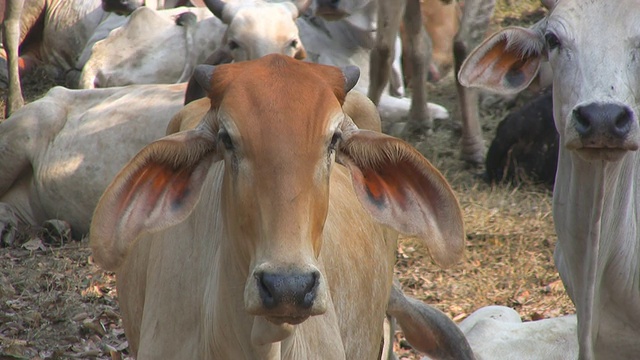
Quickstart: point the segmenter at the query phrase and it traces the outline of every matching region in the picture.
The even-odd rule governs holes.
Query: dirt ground
[[[451,119],[437,122],[434,135],[408,138],[445,176],[452,185],[463,209],[467,236],[467,245],[464,259],[452,268],[443,270],[433,264],[422,244],[410,238],[401,239],[398,250],[396,272],[407,293],[443,311],[457,323],[480,307],[496,304],[510,306],[519,312],[523,320],[528,321],[568,314],[575,311],[560,281],[552,259],[556,238],[551,216],[551,191],[547,188],[529,183],[491,187],[478,178],[483,169],[467,167],[459,158],[459,112],[453,77],[449,76],[430,88],[431,101],[444,105],[451,113]],[[92,262],[86,240],[69,239],[65,234],[53,234],[50,229],[37,227],[21,230],[21,240],[10,247],[0,248],[0,359],[128,359],[127,343],[122,329],[113,274],[101,271]],[[509,25],[533,14],[538,7],[536,1],[500,0],[494,27]],[[514,105],[495,103],[482,109],[483,130],[488,145],[498,123]],[[24,80],[28,98],[32,100],[43,94],[51,83],[43,80],[39,78]],[[419,359],[420,355],[409,347],[398,331],[396,349],[400,359]]]

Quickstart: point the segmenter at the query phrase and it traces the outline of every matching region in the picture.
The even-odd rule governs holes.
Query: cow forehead
[[[557,35],[561,43],[562,51],[557,55],[549,54],[554,73],[554,86],[568,86],[563,96],[566,102],[572,97],[576,101],[596,101],[607,98],[623,102],[632,102],[638,80],[640,53],[640,1],[622,1],[613,6],[608,1],[564,1],[560,0],[547,19],[546,32]]]
[[[344,116],[342,110],[340,97],[344,81],[342,72],[336,68],[303,62],[279,55],[270,55],[259,60],[239,63],[235,70],[213,75],[213,82],[220,84],[228,83],[212,95],[214,104],[219,103],[220,113],[227,114],[244,142],[250,142],[264,150],[271,147],[275,151],[283,146],[295,146],[299,148],[314,147],[320,142],[325,142],[329,132],[333,130]]]
[[[574,36],[592,40],[594,43],[605,44],[612,42],[619,42],[621,38],[635,37],[638,33],[640,22],[638,18],[640,11],[640,2],[636,0],[618,0],[613,7],[611,2],[603,0],[570,0],[564,1],[560,0],[549,15],[548,26],[552,28],[559,28],[570,33]],[[618,35],[614,38],[607,38],[611,35]]]
[[[238,32],[246,34],[253,34],[257,36],[264,35],[257,32],[262,32],[267,31],[271,32],[276,31],[284,36],[290,36],[298,33],[297,27],[290,11],[282,5],[267,3],[257,3],[250,6],[241,7],[235,15],[232,22],[229,27],[230,31],[234,32]]]

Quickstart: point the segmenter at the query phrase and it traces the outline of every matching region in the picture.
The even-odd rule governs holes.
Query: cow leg
[[[408,55],[410,59],[412,76],[410,82],[410,87],[412,91],[410,112],[407,124],[408,131],[425,130],[431,129],[433,121],[429,114],[427,100],[427,67],[429,55],[430,40],[427,35],[423,25],[420,6],[420,0],[408,0],[406,6],[404,14],[404,22],[407,35]]]
[[[378,106],[382,93],[389,80],[396,39],[405,5],[405,1],[377,1],[377,19],[376,42],[370,54],[370,82],[368,92],[368,97]]]
[[[464,161],[473,165],[481,165],[484,159],[485,145],[479,120],[478,99],[478,90],[463,87],[457,80],[458,73],[470,50],[474,48],[482,39],[492,16],[495,5],[495,0],[466,0],[460,27],[454,41],[454,52],[456,83],[460,103],[462,118],[462,142],[461,156]]]
[[[20,18],[24,4],[24,0],[7,0],[5,4],[5,18],[3,24],[3,44],[7,54],[8,86],[9,90],[8,99],[5,109],[5,117],[7,117],[14,111],[20,108],[24,105],[20,81],[18,60],[19,56],[20,28]]]

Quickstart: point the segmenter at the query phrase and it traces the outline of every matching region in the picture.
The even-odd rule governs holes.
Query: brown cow
[[[97,263],[117,273],[119,298],[125,329],[132,351],[140,359],[318,359],[373,359],[379,356],[382,325],[391,293],[397,231],[423,238],[435,262],[446,267],[458,260],[465,246],[461,211],[454,194],[442,175],[418,152],[403,141],[377,132],[357,129],[341,107],[345,94],[357,81],[357,71],[297,61],[282,55],[271,55],[255,60],[197,70],[197,77],[207,83],[210,109],[196,129],[176,133],[150,144],[125,166],[106,190],[95,211],[89,239]],[[472,358],[464,337],[453,344],[449,358]]]

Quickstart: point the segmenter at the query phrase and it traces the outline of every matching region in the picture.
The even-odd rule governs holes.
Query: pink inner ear
[[[138,173],[133,175],[131,186],[127,189],[119,205],[118,212],[122,211],[133,202],[135,198],[144,198],[144,203],[150,207],[155,207],[159,201],[165,200],[170,202],[171,207],[180,206],[188,195],[189,191],[188,185],[191,178],[191,168],[182,168],[176,171],[166,165],[155,163],[151,163],[141,168]]]
[[[394,199],[394,202],[402,208],[403,210],[406,209],[406,194],[392,176],[385,176],[384,170],[376,172],[368,168],[366,169],[362,169],[363,179],[369,198],[379,207],[385,206],[385,201],[388,196]]]

